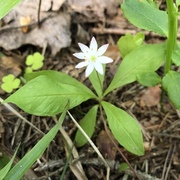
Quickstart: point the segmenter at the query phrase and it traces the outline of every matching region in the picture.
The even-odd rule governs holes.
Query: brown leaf
[[[17,49],[18,48],[25,44],[30,44],[44,48],[43,47],[46,45],[50,46],[52,51],[52,55],[55,55],[62,48],[68,47],[69,46],[71,42],[70,23],[70,15],[67,13],[52,12],[51,10],[50,12],[42,11],[40,13],[40,20],[44,19],[44,21],[42,22],[40,27],[37,26],[37,16],[38,10],[39,0],[31,0],[33,1],[24,0],[21,4],[16,7],[6,16],[3,19],[6,25],[7,26],[3,26],[4,29],[7,28],[11,27],[10,29],[1,31],[0,36],[0,46],[7,50]],[[33,23],[36,25],[31,26],[28,32],[24,33],[18,29],[17,28],[13,29],[12,27],[17,27],[20,26],[19,21],[22,17],[23,14],[23,17],[30,17],[31,19],[31,24]],[[42,1],[42,6],[44,6],[44,3],[47,1]],[[25,21],[24,18],[23,21]],[[53,6],[55,5],[54,3]]]
[[[44,11],[50,11],[48,10],[52,9],[52,11],[58,11],[62,5],[66,0],[43,0],[41,4],[41,10]]]
[[[97,1],[88,0],[82,1],[84,0],[68,0],[68,3],[73,11],[83,14],[86,18],[85,17],[86,22],[99,21],[105,18],[105,15],[107,14],[110,17],[114,16],[117,12],[118,7],[117,9],[118,4],[119,4],[117,0],[95,0]],[[104,13],[106,12],[106,14]]]
[[[108,49],[107,50],[104,55],[110,57],[114,60],[116,60],[120,55],[120,53],[117,45],[109,45]]]
[[[19,22],[21,26],[25,26],[23,27],[21,27],[22,32],[25,33],[28,31],[29,27],[24,25],[29,25],[31,23],[31,19],[28,15],[27,17],[20,17],[20,18]]]
[[[114,160],[116,155],[116,149],[113,143],[106,132],[103,129],[99,134],[97,138],[96,143],[100,151],[105,158],[112,160]],[[116,141],[113,136],[110,132],[111,131],[107,132],[110,134],[112,139],[116,142]]]
[[[142,107],[145,106],[150,107],[155,106],[160,103],[161,90],[159,86],[154,86],[156,87],[149,87],[141,97],[140,100],[140,104]]]
[[[19,76],[22,72],[21,67],[20,69],[20,64],[16,58],[15,57],[2,55],[2,57],[0,59],[0,83],[1,85],[3,76],[5,76],[9,74],[13,74],[15,77]],[[5,93],[0,87],[0,94],[4,94]]]

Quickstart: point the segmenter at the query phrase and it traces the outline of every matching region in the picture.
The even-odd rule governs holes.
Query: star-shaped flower
[[[83,59],[86,61],[81,62],[74,67],[77,68],[81,68],[87,66],[85,73],[86,78],[87,77],[91,74],[94,69],[99,72],[99,73],[103,75],[103,68],[102,64],[105,64],[113,62],[113,61],[110,57],[104,56],[103,55],[107,49],[109,44],[102,45],[98,50],[97,40],[93,37],[90,43],[90,46],[88,47],[85,45],[81,43],[78,43],[79,46],[82,52],[72,54],[79,59]]]

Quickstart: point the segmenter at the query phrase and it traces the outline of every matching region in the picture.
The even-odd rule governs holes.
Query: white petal
[[[103,68],[102,64],[97,62],[96,64],[95,62],[95,68],[99,73],[103,75]]]
[[[102,46],[98,49],[98,56],[99,56],[103,55],[106,51],[109,45],[110,44],[106,44]]]
[[[85,45],[81,43],[78,43],[79,46],[83,53],[88,53],[89,51],[89,47],[88,47]]]
[[[86,78],[87,77],[91,74],[94,69],[94,66],[91,62],[87,67],[85,73]]]
[[[102,56],[98,57],[98,62],[104,64],[110,63],[113,62],[113,61],[114,60],[109,57],[105,56]]]
[[[72,55],[79,59],[85,59],[85,54],[81,52],[79,53],[75,53]]]
[[[96,52],[98,47],[96,39],[93,37],[90,43],[90,47],[89,47],[91,51],[92,49],[93,53],[95,50]]]
[[[86,66],[90,63],[88,61],[84,61],[79,63],[74,67],[77,68],[81,68]]]

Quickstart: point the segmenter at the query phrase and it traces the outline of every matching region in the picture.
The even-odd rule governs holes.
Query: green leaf
[[[6,152],[1,152],[0,163],[0,170],[6,166],[10,160],[8,154],[7,156]],[[1,151],[2,151],[2,150],[1,149]],[[1,173],[0,172],[0,174],[1,174]]]
[[[180,48],[178,47],[177,46],[176,50],[173,51],[172,57],[172,61],[176,66],[180,66]]]
[[[106,114],[108,123],[111,130],[114,136],[119,143],[127,150],[132,153],[136,155],[143,155],[144,153],[143,143],[143,139],[141,130],[140,126],[135,119],[134,120],[131,116],[121,109],[116,107],[113,105],[107,102],[103,101],[102,104]]]
[[[124,16],[134,25],[140,28],[150,31],[152,31],[161,35],[168,36],[168,18],[167,13],[156,8],[150,4],[145,0],[124,0],[123,4],[121,6]]]
[[[41,75],[45,75],[52,79],[53,81],[57,81],[63,84],[64,84],[77,87],[78,88],[83,90],[81,91],[84,91],[91,95],[91,96],[95,98],[96,97],[94,93],[88,88],[84,85],[72,77],[66,74],[59,72],[51,70],[42,70],[44,71],[30,73],[26,74],[25,73],[25,77],[26,81],[29,81]]]
[[[93,135],[96,123],[96,119],[98,107],[98,105],[96,105],[92,107],[80,122],[80,125],[82,128],[91,139],[92,134]],[[75,138],[76,145],[79,147],[80,147],[86,144],[87,142],[87,140],[81,132],[80,130],[77,130]]]
[[[93,86],[93,87],[95,90],[98,96],[101,97],[103,93],[103,85],[105,73],[102,75],[98,73],[98,72],[94,70],[90,75],[89,78]],[[105,67],[107,66],[103,65],[103,69],[105,72]]]
[[[120,173],[124,172],[129,169],[129,167],[127,163],[123,162],[122,164],[121,162],[119,169],[118,169]]]
[[[0,19],[1,19],[9,12],[16,6],[21,2],[23,1],[21,0],[0,0]]]
[[[26,67],[25,70],[26,75],[28,73],[32,73],[33,71],[32,67]]]
[[[159,6],[158,5],[158,0],[147,0],[148,3],[153,7],[157,8],[157,10]]]
[[[126,84],[136,81],[137,75],[141,73],[152,72],[156,71],[162,64],[164,62],[165,52],[165,44],[157,44],[151,45],[145,44],[147,45],[143,45],[135,49],[124,58],[117,71],[111,83],[104,93],[105,95],[116,88],[120,87]]]
[[[30,66],[33,70],[37,70],[41,68],[43,65],[44,56],[39,53],[40,52],[36,52],[32,55],[28,55],[26,59],[26,65]]]
[[[141,73],[137,75],[137,80],[140,84],[144,86],[149,86],[147,87],[151,86],[154,86],[161,83],[161,79],[159,75],[155,72],[149,72],[145,73]]]
[[[139,33],[138,32],[134,38],[131,34],[125,34],[127,35],[123,36],[119,39],[117,45],[118,43],[118,47],[122,57],[123,58],[128,54],[134,49],[141,45],[143,43],[144,39],[144,34],[140,32]]]
[[[66,110],[63,110],[63,112],[60,117],[57,124],[37,143],[20,161],[13,167],[7,175],[4,180],[10,180],[12,179],[17,180],[21,178],[25,173],[32,165],[37,159],[41,157],[41,156],[45,150],[49,145],[52,140],[53,140],[57,133],[65,117],[67,108]],[[66,105],[67,107],[67,104]]]
[[[46,75],[42,75],[30,81],[17,91],[5,100],[5,102],[11,102],[15,104],[28,113],[43,116],[53,116],[63,111],[64,107],[69,100],[69,104],[70,102],[69,108],[72,108],[89,99],[94,97],[90,90],[86,92],[86,88],[84,88],[84,86],[77,83],[77,86],[72,85],[68,84],[64,84]]]
[[[134,37],[133,39],[137,46],[143,45],[142,44],[144,41],[145,37],[144,33],[140,32],[138,32]]]
[[[3,77],[2,80],[3,83],[2,83],[1,87],[5,92],[10,93],[15,89],[17,89],[20,85],[20,81],[21,83],[20,79],[16,78],[15,77],[13,74],[9,74],[9,75]]]
[[[180,109],[180,73],[178,72],[173,71],[169,71],[164,77],[162,81],[163,88],[167,91],[169,97],[174,106],[178,109]]]
[[[3,180],[9,171],[12,165],[17,153],[18,149],[17,147],[17,149],[13,156],[6,166],[0,170],[0,180]]]
[[[180,4],[180,0],[176,0],[176,6],[178,7]]]

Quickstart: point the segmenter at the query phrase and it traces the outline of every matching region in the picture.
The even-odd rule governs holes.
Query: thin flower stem
[[[100,84],[102,95],[103,93],[103,86],[100,79],[99,74],[97,71],[96,72],[98,79],[98,80]]]

